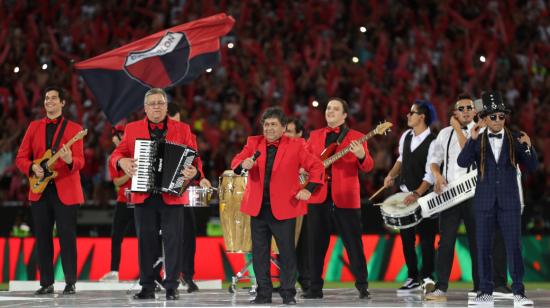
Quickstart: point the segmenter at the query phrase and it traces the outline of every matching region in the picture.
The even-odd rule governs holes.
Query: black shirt
[[[270,180],[273,166],[277,151],[278,148],[275,146],[268,146],[266,150],[267,152],[265,168],[265,172],[263,190],[262,204],[260,212],[259,217],[274,218],[271,210],[270,195]]]
[[[59,117],[56,118],[56,123],[50,123],[46,124],[46,149],[51,149],[53,145],[53,139],[58,126],[62,119],[60,115]]]

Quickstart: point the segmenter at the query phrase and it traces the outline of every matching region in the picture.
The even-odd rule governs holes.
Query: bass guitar
[[[34,160],[33,163],[39,165],[44,171],[44,177],[40,179],[34,175],[29,178],[30,188],[32,192],[38,194],[42,193],[50,181],[58,175],[56,171],[51,169],[54,163],[58,160],[60,156],[60,151],[52,155],[51,149],[48,149],[41,158]],[[71,138],[66,144],[68,148],[75,142],[83,138],[87,133],[87,129],[84,129]]]

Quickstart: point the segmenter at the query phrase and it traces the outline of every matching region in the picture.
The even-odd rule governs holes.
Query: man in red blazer
[[[57,228],[60,241],[62,265],[66,284],[63,294],[75,294],[77,252],[76,251],[76,226],[78,205],[82,204],[84,200],[79,171],[84,165],[83,143],[80,139],[67,148],[66,143],[82,130],[81,126],[64,118],[61,111],[66,104],[65,92],[60,87],[49,87],[44,92],[44,105],[46,113],[45,118],[31,122],[25,134],[15,160],[18,169],[28,176],[36,176],[41,179],[48,175],[48,170],[44,170],[41,165],[32,162],[42,157],[49,148],[53,153],[59,150],[61,156],[52,167],[52,171],[57,171],[58,175],[48,183],[44,191],[38,195],[29,190],[28,198],[31,202],[31,211],[33,219],[39,263],[41,288],[34,293],[38,295],[53,293],[54,289],[53,257],[54,253],[52,232],[55,224]]]
[[[308,241],[310,245],[310,271],[311,281],[310,288],[302,297],[308,299],[323,298],[323,282],[322,275],[325,257],[328,247],[331,230],[334,226],[340,234],[349,257],[351,270],[356,279],[355,285],[358,290],[360,299],[369,298],[366,261],[363,249],[360,196],[360,186],[358,176],[359,170],[366,172],[370,171],[374,164],[368,150],[366,142],[362,145],[356,141],[364,135],[359,132],[348,128],[344,125],[348,114],[348,105],[342,98],[330,98],[325,113],[327,127],[312,131],[308,140],[308,145],[312,154],[319,157],[325,148],[334,143],[338,144],[336,152],[350,146],[351,151],[331,165],[327,171],[327,182],[314,193],[308,202],[308,221],[307,225],[309,237]]]
[[[178,291],[179,257],[182,238],[183,204],[188,203],[188,193],[186,192],[180,197],[163,193],[131,193],[130,202],[135,205],[135,220],[138,239],[138,247],[141,291],[134,295],[134,299],[154,299],[155,277],[153,266],[158,254],[159,231],[162,230],[162,239],[165,253],[164,266],[166,276],[163,285],[166,289],[166,299],[175,300],[179,298]],[[110,160],[112,166],[121,170],[130,176],[134,176],[136,172],[137,162],[133,159],[136,139],[165,140],[174,143],[188,146],[196,150],[197,147],[189,126],[181,122],[172,120],[167,117],[167,96],[163,89],[154,88],[145,93],[144,106],[146,118],[127,124],[122,140],[112,154]],[[187,166],[182,172],[186,179],[194,179],[198,173],[196,166]]]
[[[263,136],[250,136],[243,150],[235,156],[231,165],[237,174],[244,170],[248,170],[248,179],[241,206],[241,211],[251,216],[253,266],[258,286],[256,298],[250,302],[256,304],[271,303],[271,296],[273,289],[270,274],[270,251],[272,234],[275,238],[280,252],[280,294],[283,299],[283,304],[292,305],[296,304],[295,298],[296,268],[295,233],[296,216],[304,215],[307,211],[305,200],[309,199],[316,186],[322,183],[324,168],[319,158],[309,154],[304,139],[282,136],[285,130],[286,120],[284,114],[281,109],[272,107],[267,109],[262,116],[261,121],[263,129]],[[303,189],[299,182],[299,173],[301,167],[310,173],[310,183]]]

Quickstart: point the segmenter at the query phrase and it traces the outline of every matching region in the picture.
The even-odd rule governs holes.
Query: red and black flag
[[[142,106],[145,93],[151,88],[167,88],[177,85],[188,83],[196,78],[208,68],[214,68],[220,61],[220,37],[228,33],[234,24],[234,18],[225,14],[218,14],[212,16],[170,28],[95,57],[78,63],[75,66],[93,93],[109,121],[114,124]]]

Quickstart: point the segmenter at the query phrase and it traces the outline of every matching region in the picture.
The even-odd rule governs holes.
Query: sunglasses
[[[465,110],[470,111],[474,110],[473,109],[473,106],[469,105],[470,106],[461,106],[456,109],[460,111],[460,112],[464,112]]]
[[[505,120],[506,116],[502,114],[497,115],[495,114],[491,114],[493,115],[489,115],[489,117],[491,121],[496,121],[498,117],[499,120]]]
[[[421,114],[419,112],[415,111],[410,111],[409,110],[408,115],[411,116],[414,114]]]

